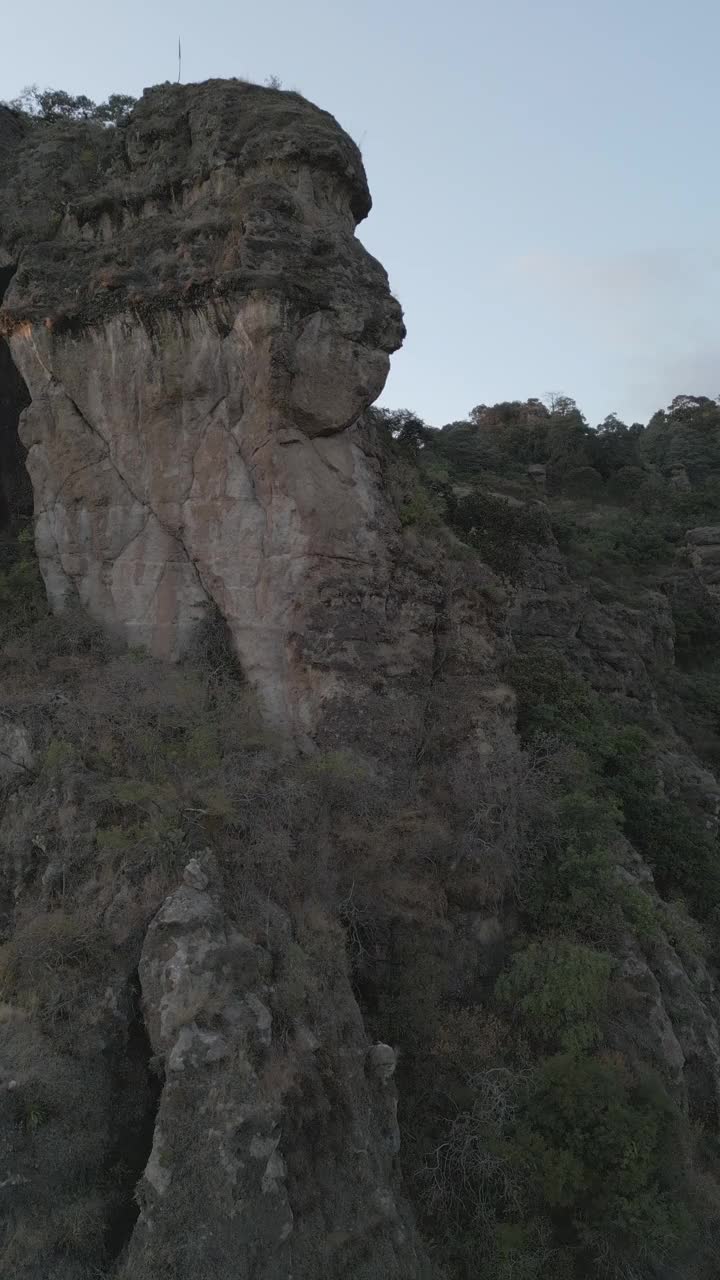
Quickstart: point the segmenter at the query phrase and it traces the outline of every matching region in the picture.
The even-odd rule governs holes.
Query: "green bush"
[[[520,1015],[525,1030],[533,1041],[550,1049],[560,1048],[568,1052],[580,1052],[596,1044],[601,1037],[614,961],[610,955],[564,938],[548,938],[530,944],[515,956],[510,967],[497,981],[495,991],[500,1004]]]
[[[541,733],[557,736],[587,754],[591,761],[599,765],[613,750],[613,733],[600,697],[584,679],[572,672],[562,655],[550,648],[538,648],[526,654],[515,656],[508,664],[506,671],[508,680],[515,688],[518,700],[518,726],[522,735],[527,738]]]
[[[442,523],[442,504],[419,480],[417,485],[401,504],[400,511],[400,518],[402,526],[416,526],[422,530],[434,528]]]
[[[523,903],[526,915],[533,927],[541,931],[562,932],[568,936],[602,947],[615,945],[622,930],[623,918],[621,895],[614,859],[602,845],[562,842],[536,869],[523,894]]]
[[[14,634],[27,629],[47,612],[45,593],[35,554],[33,533],[31,525],[24,525],[17,531],[12,530],[0,539],[0,641],[5,641]]]
[[[521,578],[525,568],[528,550],[547,543],[549,535],[547,518],[542,507],[525,503],[519,505],[476,487],[471,494],[458,498],[452,505],[448,517],[451,527],[464,541],[476,549],[482,560],[501,577],[513,582]]]
[[[560,1216],[560,1221],[574,1230],[576,1248],[582,1252],[585,1239],[597,1230],[610,1239],[625,1258],[671,1254],[689,1235],[693,1224],[684,1205],[683,1164],[678,1151],[680,1116],[659,1083],[650,1077],[635,1077],[621,1061],[594,1059],[565,1054],[548,1059],[533,1076],[512,1139],[517,1158],[526,1170],[530,1198],[537,1210]]]
[[[705,828],[702,817],[688,804],[677,798],[649,797],[643,802],[640,797],[634,796],[624,800],[627,834],[653,870],[659,890],[665,896],[679,893],[684,897],[701,920],[716,919],[720,903],[720,851],[717,834]]]

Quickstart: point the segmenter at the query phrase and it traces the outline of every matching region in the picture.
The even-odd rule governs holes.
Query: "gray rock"
[[[372,1046],[368,1052],[368,1062],[371,1072],[382,1084],[391,1079],[394,1074],[397,1063],[397,1053],[390,1045],[380,1042]]]
[[[188,886],[201,892],[207,889],[209,882],[208,877],[202,869],[197,859],[193,858],[186,866],[183,875],[184,883]]]
[[[20,724],[3,715],[0,715],[0,783],[32,775],[35,764],[35,757],[28,731]]]

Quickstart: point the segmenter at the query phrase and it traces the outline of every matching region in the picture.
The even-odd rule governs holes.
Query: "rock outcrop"
[[[430,1273],[414,1242],[412,1223],[399,1191],[395,1157],[399,1148],[395,1092],[388,1064],[389,1045],[368,1047],[360,1014],[341,966],[327,973],[328,990],[322,998],[310,971],[297,966],[302,955],[288,918],[274,910],[264,947],[239,933],[224,916],[211,875],[196,858],[185,869],[184,883],[167,898],[148,929],[139,969],[143,1008],[157,1067],[164,1077],[151,1152],[138,1193],[141,1210],[123,1275],[160,1276],[165,1268],[180,1280],[227,1273],[228,1258],[238,1276],[282,1280],[289,1276],[421,1277]],[[281,1016],[283,953],[294,947],[294,985],[307,982],[307,1006],[292,1027]],[[192,1233],[177,1228],[195,1213],[198,1197],[205,1208]],[[320,917],[309,925],[324,932],[333,926]]]
[[[164,86],[146,93],[127,126],[114,132],[88,126],[24,126],[4,111],[0,141],[0,248],[13,269],[0,322],[32,401],[20,428],[34,490],[38,556],[50,599],[57,610],[75,597],[104,627],[161,656],[175,657],[187,649],[199,624],[215,609],[224,618],[246,675],[259,691],[271,720],[303,738],[314,731],[323,702],[338,692],[338,674],[306,651],[348,648],[348,631],[361,639],[384,605],[390,574],[386,548],[393,531],[378,492],[378,462],[358,419],[381,390],[404,326],[383,270],[353,235],[371,204],[359,151],[331,117],[296,95],[220,80],[196,86]]]

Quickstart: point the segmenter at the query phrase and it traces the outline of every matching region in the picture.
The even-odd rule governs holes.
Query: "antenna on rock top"
[[[179,85],[181,78],[181,61],[182,57],[180,36],[178,39],[178,75],[177,82]]]

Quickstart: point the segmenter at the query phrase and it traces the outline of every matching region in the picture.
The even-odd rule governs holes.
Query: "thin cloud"
[[[548,251],[533,252],[514,258],[512,269],[528,282],[535,282],[545,288],[579,290],[589,296],[641,299],[646,295],[687,290],[705,289],[709,275],[715,275],[720,268],[720,257],[717,253],[673,248],[651,250],[630,251],[619,254],[578,254]]]
[[[511,263],[511,274],[526,295],[530,293],[545,325],[555,327],[560,338],[571,328],[575,346],[579,339],[606,385],[610,401],[623,406],[624,416],[644,419],[679,393],[717,395],[720,391],[720,255],[714,250],[662,248],[610,254],[580,254],[538,250],[518,257]]]

